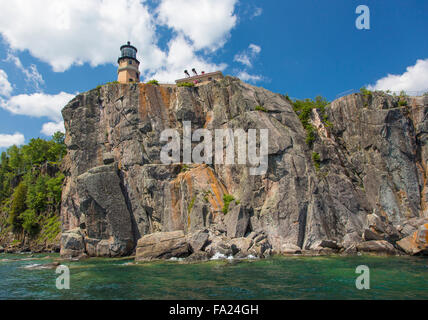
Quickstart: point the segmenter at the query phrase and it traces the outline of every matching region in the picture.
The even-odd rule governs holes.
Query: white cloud
[[[21,60],[16,56],[9,52],[7,56],[6,61],[8,61],[14,63],[17,68],[22,72],[23,72],[26,78],[26,81],[29,83],[38,91],[40,90],[40,86],[44,84],[44,81],[42,75],[38,72],[37,68],[33,63],[28,69],[23,66]]]
[[[235,27],[238,18],[234,14],[235,6],[239,0],[162,0],[157,10],[159,23],[164,24],[191,39],[196,49],[209,49],[214,50],[223,46],[230,35],[230,31]]]
[[[28,50],[31,55],[51,65],[54,71],[61,72],[68,70],[72,66],[88,63],[93,67],[108,63],[116,65],[119,54],[119,46],[129,40],[139,49],[138,57],[143,77],[158,75],[160,79],[174,80],[182,74],[183,68],[197,67],[208,71],[224,68],[224,64],[212,64],[206,55],[212,50],[222,47],[229,37],[231,29],[237,24],[237,16],[233,13],[238,0],[161,0],[156,2],[157,8],[149,8],[148,1],[132,0],[71,0],[53,1],[46,5],[46,0],[18,0],[12,1],[0,0],[0,33],[13,52]],[[159,24],[169,27],[173,31],[167,50],[161,50],[158,44],[158,39],[166,35],[158,32]],[[36,68],[28,72],[34,71],[32,80],[36,78]],[[183,47],[189,52],[182,52]],[[173,57],[178,52],[179,56]]]
[[[8,80],[8,76],[5,71],[0,69],[0,95],[5,96],[10,96],[11,93],[13,89],[9,81]]]
[[[36,93],[28,95],[27,94],[23,94],[11,97],[7,100],[0,99],[0,107],[14,114],[36,117],[47,117],[53,121],[58,122],[62,119],[61,110],[75,95],[70,94],[63,92],[56,95],[52,95],[40,93]]]
[[[13,50],[29,50],[33,56],[48,63],[58,72],[65,71],[73,65],[81,65],[88,62],[93,66],[109,63],[116,63],[119,53],[118,46],[128,40],[140,48],[144,48],[143,68],[156,68],[162,61],[162,53],[156,45],[155,25],[146,5],[138,0],[63,0],[59,1],[33,0],[16,0],[12,1],[0,0],[0,32]]]
[[[252,63],[249,56],[247,54],[243,53],[238,53],[240,54],[235,55],[234,60],[235,61],[245,65],[249,67],[252,67]]]
[[[156,72],[157,73],[151,75],[152,78],[162,82],[172,82],[181,76],[184,77],[183,71],[187,69],[188,70],[195,68],[196,70],[210,72],[218,70],[224,70],[227,66],[224,64],[216,64],[210,63],[196,55],[193,46],[182,36],[178,36],[178,37],[170,41],[168,46],[169,50],[168,56],[166,57],[164,67]]]
[[[252,82],[253,83],[258,82],[264,80],[264,77],[260,75],[252,75],[245,71],[242,71],[237,74],[237,77],[244,81]]]
[[[23,134],[19,133],[16,133],[12,135],[8,134],[0,134],[0,148],[3,147],[10,147],[14,145],[20,145],[24,144],[25,140],[25,138]]]
[[[247,69],[251,69],[253,66],[253,62],[258,56],[262,50],[260,46],[254,44],[250,44],[248,48],[244,51],[235,55],[234,60],[235,62],[239,62],[245,66],[244,70],[237,71],[237,77],[244,81],[255,83],[256,82],[263,81],[264,77],[260,75],[256,75],[248,73]]]
[[[255,54],[259,54],[261,51],[261,47],[257,45],[253,44],[251,44],[250,43],[249,48],[251,51],[252,52]]]
[[[400,75],[395,75],[389,74],[385,77],[377,81],[375,85],[367,86],[371,90],[379,90],[404,91],[408,92],[417,91],[428,91],[428,59],[423,60],[417,60],[416,65],[407,67],[406,72]]]
[[[63,120],[58,122],[50,122],[43,124],[43,126],[41,132],[42,133],[47,136],[51,136],[55,133],[59,131],[63,133],[65,133],[65,129]]]
[[[240,63],[246,66],[251,68],[253,63],[252,60],[253,60],[259,55],[261,51],[261,47],[257,45],[253,44],[250,44],[247,50],[244,51],[235,55],[234,60],[235,61]]]
[[[254,18],[262,15],[263,11],[263,9],[262,8],[256,7],[254,10],[253,15],[252,13],[252,18]]]

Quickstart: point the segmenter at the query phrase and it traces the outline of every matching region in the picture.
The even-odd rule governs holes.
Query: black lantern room
[[[139,62],[136,57],[137,55],[137,48],[136,48],[130,44],[129,40],[126,45],[121,46],[120,51],[121,49],[121,57],[119,57],[118,62],[119,64],[121,60],[126,59],[132,59],[139,63]]]

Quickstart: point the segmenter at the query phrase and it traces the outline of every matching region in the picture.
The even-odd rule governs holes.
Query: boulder
[[[397,242],[397,246],[402,250],[408,254],[413,255],[417,255],[421,254],[424,255],[428,255],[428,224],[423,224],[425,225],[420,226],[416,232],[411,236],[409,236]]]
[[[205,252],[206,252],[211,256],[213,256],[217,254],[221,254],[225,256],[229,256],[233,255],[234,251],[234,248],[236,252],[237,248],[236,245],[233,245],[233,249],[229,239],[225,237],[223,237],[219,236],[212,239],[211,238],[211,243],[206,247]]]
[[[381,240],[385,239],[384,238],[384,237],[376,232],[373,231],[369,229],[365,229],[363,233],[363,237],[364,241]]]
[[[79,256],[81,254],[85,251],[85,247],[83,237],[81,230],[77,228],[78,229],[73,229],[63,233],[61,237],[61,248],[60,253],[62,257],[70,258]]]
[[[190,246],[186,239],[183,231],[175,231],[173,232],[160,232],[151,234],[144,236],[138,241],[136,253],[136,261],[144,261],[158,259],[182,258],[189,256],[191,252]]]
[[[337,243],[336,241],[332,240],[321,240],[319,244],[319,246],[323,248],[327,248],[331,249],[336,250],[340,249],[340,247]]]
[[[400,234],[398,230],[394,226],[385,216],[380,216],[374,213],[367,216],[366,221],[366,227],[363,233],[363,238],[365,241],[378,240],[386,240],[393,243],[400,239]]]
[[[0,248],[0,253],[3,253],[5,250],[1,245]]]
[[[366,224],[368,228],[371,228],[379,233],[385,233],[386,231],[386,224],[381,217],[374,213],[372,214],[367,215],[366,220]]]
[[[298,246],[291,243],[284,243],[281,248],[281,252],[279,253],[286,254],[300,254],[302,253],[302,249]]]
[[[259,257],[261,258],[270,256],[272,253],[272,246],[268,240],[267,238],[264,239],[258,242],[254,241],[256,243],[250,248],[249,253],[250,254],[254,256]]]
[[[246,233],[249,224],[250,218],[249,214],[245,207],[241,205],[235,205],[231,204],[230,209],[225,218],[225,223],[227,227],[227,236],[231,238],[235,238],[244,237]]]
[[[249,254],[249,250],[252,246],[253,244],[253,240],[249,238],[240,237],[242,238],[237,238],[233,239],[230,241],[231,245],[236,247],[239,251],[239,252],[242,256],[246,256]]]
[[[420,226],[428,223],[428,218],[416,218],[405,221],[399,228],[399,230],[403,237],[413,236],[415,232],[417,232]]]
[[[208,243],[209,235],[208,230],[201,230],[187,236],[188,240],[188,241],[193,252],[203,251],[203,250]]]
[[[380,254],[394,255],[397,254],[397,251],[392,244],[384,240],[378,240],[376,241],[368,241],[360,243],[356,246],[356,248],[358,252],[362,252]]]

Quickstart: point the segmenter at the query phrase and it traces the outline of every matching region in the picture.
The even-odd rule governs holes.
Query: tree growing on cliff
[[[326,108],[329,103],[324,97],[318,96],[314,100],[310,99],[298,100],[293,101],[293,108],[300,120],[307,133],[306,142],[310,148],[316,139],[316,130],[311,122],[311,115],[313,109],[317,109],[321,115],[321,119],[328,128],[331,124],[328,122],[328,118],[326,114]]]
[[[10,207],[8,222],[11,224],[14,232],[18,232],[22,230],[22,223],[23,223],[21,215],[27,208],[26,202],[27,196],[27,185],[23,182],[21,182],[14,191]]]
[[[47,172],[42,168],[48,165],[57,169],[66,153],[63,133],[58,132],[53,135],[52,140],[36,139],[31,139],[28,144],[20,147],[14,146],[10,147],[7,151],[2,153],[0,159],[0,212],[8,215],[7,222],[12,228],[12,231],[16,233],[24,231],[28,235],[33,236],[37,235],[42,228],[42,221],[49,219],[53,216],[58,216],[60,207],[62,188],[62,183],[64,179],[64,175],[59,172]]]

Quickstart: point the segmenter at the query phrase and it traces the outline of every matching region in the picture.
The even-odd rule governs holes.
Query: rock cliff
[[[388,253],[399,248],[396,242],[414,233],[428,218],[426,181],[428,152],[428,97],[406,97],[407,106],[399,105],[399,98],[382,93],[354,94],[335,100],[325,110],[330,125],[326,126],[319,111],[312,110],[311,122],[317,130],[317,138],[310,148],[305,141],[306,133],[290,102],[285,96],[243,83],[237,78],[227,77],[195,88],[138,84],[109,84],[77,96],[63,109],[68,153],[64,161],[65,183],[63,191],[61,212],[63,233],[61,243],[62,256],[125,256],[135,252],[137,245],[147,257],[149,243],[180,243],[172,248],[156,248],[156,257],[169,256],[176,250],[181,255],[246,254],[262,255],[303,251],[379,251],[378,247],[386,246]],[[183,132],[183,121],[191,121],[193,129],[269,129],[269,163],[267,173],[252,176],[248,165],[164,165],[160,160],[161,149],[166,144],[160,140],[161,131],[170,128]],[[173,233],[179,231],[183,233],[179,238]]]

